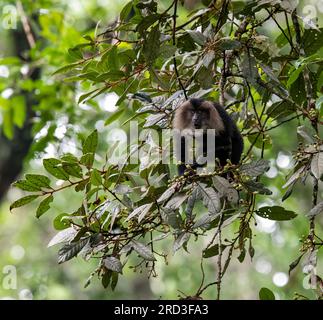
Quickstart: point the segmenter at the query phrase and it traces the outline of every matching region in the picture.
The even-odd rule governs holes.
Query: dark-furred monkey
[[[178,169],[181,176],[186,168],[188,147],[186,141],[192,133],[196,137],[197,132],[202,133],[203,149],[203,155],[213,150],[213,159],[218,158],[221,166],[224,166],[227,162],[227,158],[233,164],[238,164],[243,150],[243,139],[236,125],[224,108],[220,104],[200,99],[190,99],[182,104],[176,109],[173,121],[173,129],[178,130],[181,136],[180,147],[180,157],[178,158],[181,162]],[[191,166],[193,169],[202,166],[194,159]],[[211,130],[212,135],[209,134]]]

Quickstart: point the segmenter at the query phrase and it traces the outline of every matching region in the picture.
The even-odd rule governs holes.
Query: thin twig
[[[172,30],[173,43],[174,47],[176,44],[176,24],[177,12],[177,8],[178,0],[175,0],[174,3],[173,23],[173,32]],[[179,72],[178,71],[176,58],[175,53],[173,59],[173,60],[176,77],[178,81],[179,85],[183,91],[186,100],[188,99],[187,95],[186,90],[180,78]]]
[[[19,13],[20,14],[23,28],[26,35],[26,37],[30,47],[33,48],[35,47],[36,43],[36,42],[31,29],[30,24],[26,15],[24,9],[20,0],[18,0],[16,5]]]

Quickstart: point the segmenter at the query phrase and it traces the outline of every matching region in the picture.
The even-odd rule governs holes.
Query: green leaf
[[[69,217],[69,214],[65,213],[62,213],[55,217],[55,219],[53,221],[53,225],[56,230],[63,230],[69,227],[70,227],[70,222],[67,218]]]
[[[89,241],[89,238],[84,238],[86,239],[82,239],[77,242],[73,242],[69,244],[64,245],[59,251],[58,254],[58,263],[60,264],[65,262],[71,259],[77,255]]]
[[[15,208],[17,208],[25,205],[31,202],[39,197],[39,195],[30,195],[23,197],[17,200],[13,203],[10,206],[10,211]]]
[[[50,241],[47,246],[48,247],[50,247],[63,242],[67,242],[73,240],[77,233],[77,230],[73,227],[69,227],[71,228],[68,228],[58,232]]]
[[[66,172],[71,176],[79,178],[82,178],[83,176],[83,174],[82,169],[80,165],[76,163],[63,162],[62,165],[63,168],[65,172]]]
[[[141,21],[137,26],[137,28],[136,28],[139,33],[143,33],[147,32],[148,28],[154,24],[160,17],[160,15],[158,14],[151,14],[145,17]],[[157,30],[158,26],[157,26],[152,30]],[[153,32],[155,31],[150,31]]]
[[[310,29],[305,29],[304,33],[302,37],[303,42],[304,50],[307,56],[309,56],[315,53],[322,47],[323,39],[323,28],[318,29],[320,30]]]
[[[112,274],[111,287],[112,291],[114,291],[114,289],[115,289],[118,282],[118,280],[119,274],[117,272],[113,272]]]
[[[245,54],[241,63],[241,66],[242,72],[247,81],[251,83],[252,84],[256,84],[259,77],[258,73],[257,64],[255,57]]]
[[[199,31],[187,30],[187,32],[193,40],[193,41],[199,45],[203,46],[204,45],[206,41],[206,37]]]
[[[19,180],[14,183],[13,182],[13,187],[14,186],[22,190],[27,191],[33,192],[40,191],[41,191],[41,188],[38,187],[25,180]]]
[[[69,178],[68,172],[67,174],[62,167],[62,164],[60,160],[53,158],[43,159],[43,165],[47,172],[48,172],[52,175],[58,179],[64,180],[68,180]]]
[[[319,180],[322,177],[323,173],[323,151],[321,152],[319,152],[314,155],[311,162],[311,171],[315,178]]]
[[[86,154],[85,154],[81,157],[80,162],[80,163],[88,168],[91,168],[93,164],[94,160],[94,154],[92,153],[88,153]]]
[[[221,205],[219,196],[218,192],[215,191],[214,188],[210,187],[206,188],[203,187],[202,190],[203,190],[202,195],[203,199],[203,203],[207,208],[210,214],[215,214],[219,213],[221,209]]]
[[[267,171],[270,167],[269,161],[268,160],[260,159],[259,160],[253,161],[252,162],[247,164],[243,164],[240,168],[240,172],[245,174],[249,176],[256,177],[262,174]]]
[[[176,191],[176,187],[174,186],[169,187],[158,199],[157,202],[160,203],[164,202],[164,201],[169,199]]]
[[[83,154],[91,153],[95,153],[98,143],[98,134],[97,130],[94,130],[85,140],[83,144]]]
[[[105,125],[108,125],[112,123],[118,119],[119,119],[122,114],[123,114],[124,110],[122,109],[121,109],[109,116],[105,122]]]
[[[274,293],[269,289],[264,287],[260,289],[259,294],[259,299],[262,300],[275,300],[275,298]]]
[[[180,192],[182,193],[179,193],[174,196],[168,201],[164,207],[165,208],[170,210],[174,210],[178,209],[189,196],[184,192]]]
[[[74,62],[74,63],[67,65],[64,66],[56,70],[52,75],[55,75],[60,73],[64,73],[70,70],[79,65],[79,62]]]
[[[288,80],[286,85],[289,89],[291,85],[296,81],[303,70],[305,66],[305,65],[306,64],[302,65],[293,71],[291,73],[289,76]]]
[[[133,1],[131,1],[127,3],[123,8],[120,13],[120,20],[122,21],[126,21],[133,7]]]
[[[89,97],[93,98],[97,95],[103,91],[105,91],[102,89],[106,89],[105,87],[103,88],[97,88],[87,93],[81,95],[78,100],[78,104],[82,103],[83,102],[88,98],[90,99]],[[94,94],[93,96],[91,95]]]
[[[96,186],[100,186],[102,183],[102,178],[100,173],[97,169],[93,169],[91,173],[91,183]]]
[[[296,259],[289,265],[289,273],[290,275],[291,271],[295,269],[301,260],[304,254],[301,255]]]
[[[36,217],[38,218],[44,214],[44,213],[50,209],[50,204],[53,200],[54,199],[52,195],[51,195],[47,197],[46,197],[39,205],[36,212]]]
[[[113,272],[110,270],[109,270],[103,274],[102,279],[102,285],[105,289],[106,288],[110,285],[112,274]]]
[[[24,124],[26,117],[26,105],[24,96],[20,95],[19,96],[15,96],[11,99],[11,103],[13,107],[13,122],[17,127],[22,128]]]
[[[133,211],[130,214],[126,219],[125,221],[128,221],[132,219],[133,217],[138,216],[138,220],[139,224],[140,222],[147,214],[151,208],[153,204],[154,203],[149,203],[151,204],[145,204],[137,208]]]
[[[250,180],[251,181],[248,181],[244,182],[244,186],[250,191],[254,193],[257,193],[265,195],[271,195],[272,193],[272,191],[265,187],[262,183]]]
[[[222,40],[221,38],[220,46],[221,50],[232,50],[237,49],[241,47],[241,43],[239,41],[230,39],[228,38],[223,38]]]
[[[157,26],[152,29],[148,35],[147,39],[144,43],[143,48],[143,52],[147,63],[152,64],[158,56],[160,44],[160,31]]]
[[[270,207],[271,206],[265,206],[255,211],[256,214],[261,217],[264,218],[271,220],[280,221],[285,221],[293,219],[297,216],[295,212],[286,210],[282,207],[278,206],[274,206]]]
[[[176,239],[174,242],[173,247],[173,251],[175,252],[177,251],[187,243],[191,235],[190,233],[186,232],[182,232]]]
[[[47,176],[35,174],[26,174],[25,177],[28,182],[40,188],[50,188],[50,180]]]
[[[10,56],[8,57],[4,57],[0,59],[0,65],[21,65],[21,61],[18,57],[14,56],[10,57]]]
[[[217,256],[219,253],[219,246],[220,245],[216,244],[207,249],[203,250],[203,258],[209,258],[215,256]],[[221,245],[222,252],[225,248],[227,247],[225,245]]]
[[[175,46],[171,45],[164,45],[159,48],[159,56],[163,58],[163,59],[167,59],[173,56],[175,53],[177,49]]]

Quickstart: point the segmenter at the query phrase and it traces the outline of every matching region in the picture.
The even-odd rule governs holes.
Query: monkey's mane
[[[217,132],[224,131],[224,124],[221,117],[219,113],[212,102],[200,100],[197,101],[194,99],[185,102],[179,106],[176,110],[173,121],[173,129],[185,130],[186,129],[193,129],[192,122],[192,117],[189,109],[192,107],[195,109],[199,109],[208,111],[209,118],[206,124],[206,129],[213,129]]]

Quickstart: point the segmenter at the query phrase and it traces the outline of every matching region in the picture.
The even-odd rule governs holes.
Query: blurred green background
[[[189,246],[189,254],[182,250],[169,257],[168,265],[157,263],[158,277],[149,279],[146,274],[137,274],[127,267],[115,291],[105,290],[97,279],[93,279],[90,286],[85,289],[84,285],[89,274],[95,269],[97,261],[88,261],[78,258],[61,265],[57,265],[57,247],[47,248],[47,244],[56,232],[52,224],[52,218],[60,213],[73,211],[75,204],[72,200],[75,194],[59,196],[48,213],[39,220],[34,217],[35,207],[30,205],[9,213],[9,204],[22,195],[21,191],[11,188],[0,204],[0,298],[5,299],[154,299],[160,297],[164,299],[177,299],[181,291],[187,294],[197,291],[201,278],[199,261],[201,252],[201,241],[208,244],[208,239],[200,239]],[[43,72],[38,84],[40,91],[44,98],[39,128],[44,127],[44,123],[48,123],[46,130],[38,132],[37,143],[24,163],[23,172],[38,173],[41,169],[41,159],[54,154],[64,137],[64,149],[76,148],[75,139],[79,132],[90,131],[95,125],[103,138],[110,128],[102,126],[102,119],[106,118],[107,109],[104,101],[99,100],[91,106],[79,107],[73,98],[74,88],[68,85],[61,87],[52,81],[51,74],[56,68],[65,64],[64,58],[67,49],[80,42],[84,34],[91,34],[99,20],[102,27],[113,22],[127,1],[121,0],[83,0],[49,1],[30,1],[22,1],[26,13],[39,12],[42,18],[41,22],[43,45],[35,48],[34,54],[43,58]],[[311,189],[304,185],[299,185],[291,197],[284,202],[284,207],[298,213],[298,218],[287,222],[276,222],[259,218],[254,223],[254,238],[253,242],[256,252],[252,262],[248,256],[242,264],[235,258],[225,276],[222,285],[222,299],[257,299],[260,287],[267,287],[273,291],[277,299],[292,299],[295,292],[314,298],[312,291],[308,289],[306,278],[302,271],[301,264],[288,276],[289,265],[299,254],[299,238],[308,233],[308,220],[304,215],[310,208]],[[281,204],[282,186],[292,165],[292,156],[287,150],[297,149],[296,131],[297,123],[293,121],[273,132],[274,147],[266,151],[266,158],[271,160],[271,168],[267,173],[263,182],[274,192],[270,199],[262,198],[267,205]],[[17,78],[17,69],[0,64],[0,78],[1,104],[10,94],[10,84],[14,81],[21,81],[20,85],[28,90],[28,82]],[[1,38],[0,49],[0,58],[14,55],[14,40],[12,32],[1,26],[0,31]],[[216,280],[216,258],[210,258],[205,265],[206,278],[211,282]],[[315,6],[318,19],[322,20],[322,6],[316,1],[302,1],[299,6],[302,10],[307,5]],[[8,276],[12,276],[16,272],[16,289],[7,289]],[[179,15],[184,17],[197,1],[187,1],[186,9],[181,8]],[[205,292],[204,297],[214,299],[217,294],[212,286]],[[266,24],[266,33],[271,37],[276,37],[277,30]],[[68,127],[65,112],[61,105],[63,100],[70,110]],[[2,1],[0,8],[3,15],[6,15],[5,6],[16,2]],[[166,250],[172,245],[166,241],[161,244]],[[318,266],[323,266],[323,257],[320,253]],[[3,114],[0,118],[0,128],[5,125]],[[162,6],[166,8],[170,1],[160,1]],[[318,219],[317,226],[322,225],[322,214]],[[101,141],[101,148],[106,148],[106,141]],[[56,126],[51,129],[51,123],[55,118]],[[40,151],[45,143],[46,147],[44,152]],[[230,233],[233,229],[228,228],[226,232]]]

